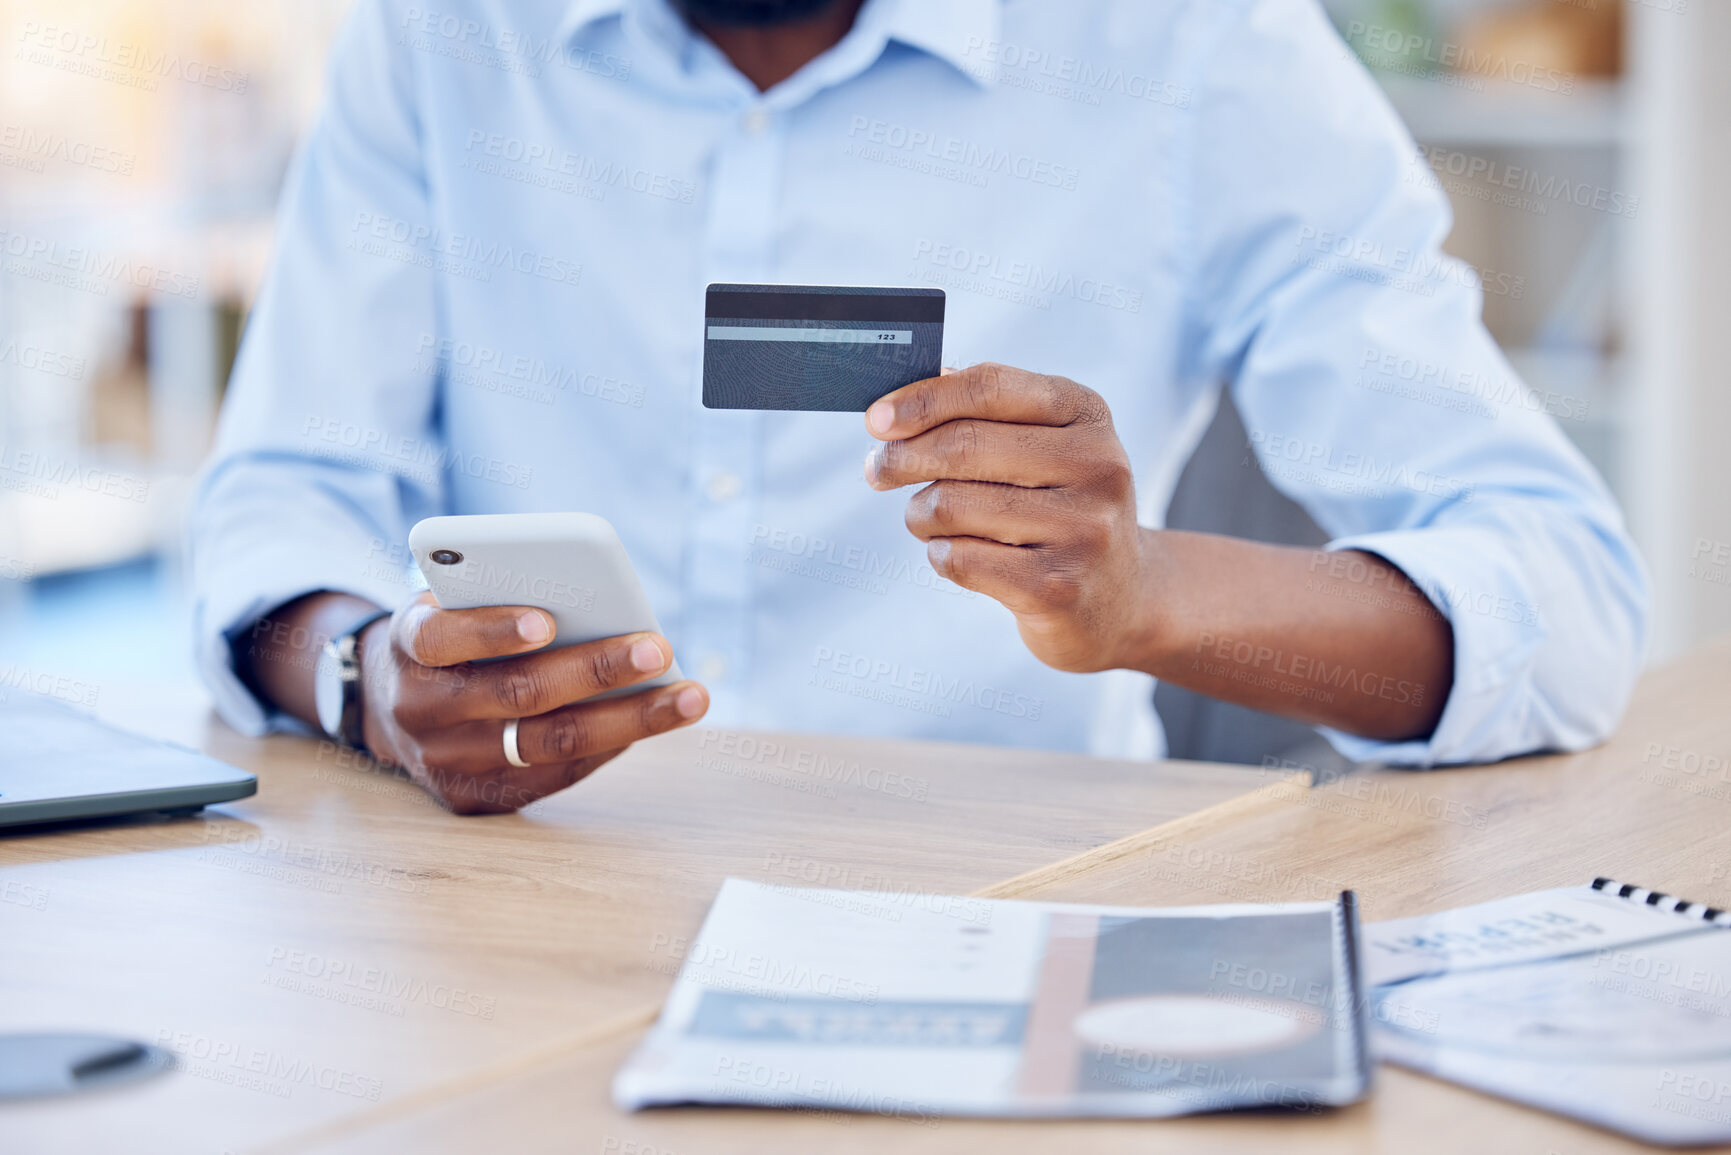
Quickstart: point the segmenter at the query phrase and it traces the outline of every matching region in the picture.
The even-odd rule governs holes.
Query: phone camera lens
[[[455,565],[463,561],[463,555],[459,552],[448,549],[436,549],[429,554],[430,560],[441,565]]]

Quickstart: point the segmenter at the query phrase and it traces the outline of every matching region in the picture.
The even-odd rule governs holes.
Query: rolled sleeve
[[[1453,634],[1454,681],[1440,721],[1428,740],[1386,743],[1325,729],[1324,734],[1342,754],[1355,760],[1419,766],[1488,761],[1540,750],[1579,750],[1604,739],[1618,720],[1632,687],[1642,643],[1644,589],[1637,561],[1616,542],[1592,541],[1584,525],[1512,505],[1498,515],[1473,523],[1357,535],[1330,542],[1329,550],[1358,550],[1378,555],[1403,571],[1448,620]]]
[[[325,107],[291,173],[280,212],[275,252],[236,363],[213,451],[189,514],[188,539],[196,656],[223,718],[244,733],[259,734],[278,721],[248,690],[233,669],[233,645],[262,615],[299,596],[321,590],[349,593],[391,608],[406,600],[416,586],[404,541],[413,521],[444,510],[447,454],[437,420],[437,372],[424,356],[438,315],[437,286],[427,261],[392,237],[413,236],[430,215],[414,96],[417,79],[411,62],[392,47],[390,14],[385,0],[361,0],[333,53]]]
[[[1236,142],[1232,148],[1199,148],[1197,186],[1248,190],[1241,198],[1195,196],[1201,371],[1228,380],[1249,432],[1249,447],[1274,486],[1303,506],[1333,539],[1329,548],[1374,552],[1404,571],[1448,620],[1454,633],[1454,679],[1439,725],[1425,741],[1382,743],[1324,730],[1336,747],[1354,759],[1420,765],[1493,760],[1541,750],[1578,749],[1605,738],[1621,716],[1645,650],[1647,578],[1608,490],[1500,353],[1480,320],[1484,291],[1523,291],[1505,272],[1474,269],[1441,251],[1450,223],[1449,206],[1383,96],[1312,4],[1245,0],[1224,35],[1199,106],[1198,139]],[[1340,693],[1387,689],[1375,670],[1342,670]],[[1376,591],[1360,589],[1347,595],[1370,602]]]
[[[198,553],[194,623],[198,665],[223,719],[240,732],[256,737],[282,721],[255,698],[234,670],[234,647],[258,620],[281,605],[313,591],[347,593],[393,610],[421,587],[401,545],[407,527],[376,525],[352,500],[377,480],[343,476],[321,485],[316,465],[242,463],[207,488],[197,534],[213,546]],[[369,506],[387,508],[390,502],[380,494]],[[292,503],[280,500],[285,490],[298,496]]]

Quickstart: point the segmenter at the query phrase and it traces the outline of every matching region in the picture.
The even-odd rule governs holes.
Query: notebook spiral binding
[[[1731,926],[1731,913],[1718,908],[1629,884],[1621,884],[1609,878],[1597,877],[1591,884],[1592,889],[1646,904],[1660,910],[1669,911],[1716,925]]]

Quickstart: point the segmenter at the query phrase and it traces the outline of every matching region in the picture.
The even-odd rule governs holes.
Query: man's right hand
[[[440,610],[430,594],[426,594],[369,627],[359,639],[364,741],[377,761],[403,768],[455,812],[465,814],[510,812],[575,783],[640,739],[696,722],[708,709],[708,695],[700,684],[687,681],[595,702],[583,702],[592,695],[641,683],[664,672],[672,661],[670,644],[658,634],[638,633],[547,650],[555,632],[550,614],[526,606]],[[320,648],[375,607],[346,593],[318,592],[287,603],[254,625],[249,644],[238,656],[242,676],[275,707],[317,726],[313,673]],[[510,719],[519,719],[518,754],[528,767],[511,766],[504,755],[503,730]]]
[[[574,784],[638,740],[693,723],[708,709],[708,696],[700,684],[688,681],[596,702],[582,701],[596,694],[637,684],[663,673],[673,660],[669,643],[657,633],[636,633],[544,651],[555,631],[551,615],[529,607],[440,608],[427,593],[367,630],[360,641],[364,741],[378,761],[400,766],[459,814],[508,812]],[[518,755],[528,768],[510,766],[504,755],[503,728],[510,719],[519,719]]]

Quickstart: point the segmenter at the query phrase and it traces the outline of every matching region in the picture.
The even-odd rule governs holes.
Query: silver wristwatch
[[[381,610],[366,615],[343,633],[331,639],[322,649],[315,671],[315,701],[318,723],[329,738],[346,746],[363,749],[362,727],[361,674],[358,652],[358,637],[369,627],[382,618],[389,617],[393,611]]]

